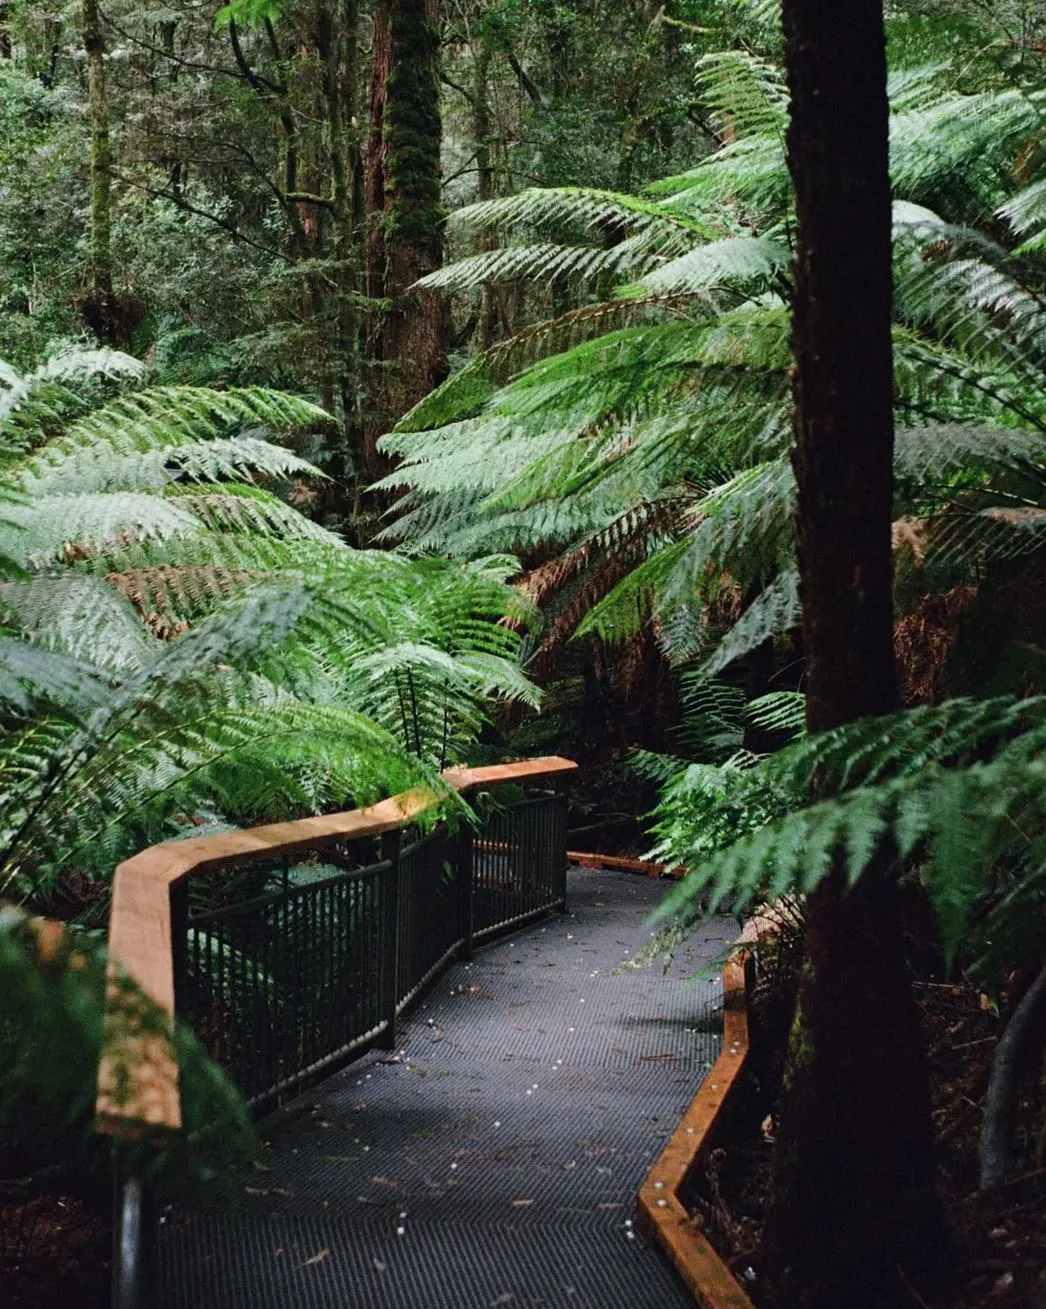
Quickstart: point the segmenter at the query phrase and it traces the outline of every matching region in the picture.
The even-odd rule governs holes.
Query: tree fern
[[[315,475],[310,465],[268,438],[273,429],[319,421],[322,412],[302,400],[254,388],[224,393],[201,388],[140,388],[141,371],[105,356],[61,365],[61,405],[43,383],[23,386],[18,440],[0,426],[6,452],[0,533],[9,565],[0,584],[0,697],[5,703],[5,729],[0,735],[0,847],[6,891],[32,896],[72,864],[104,876],[127,851],[172,834],[179,816],[214,809],[238,820],[367,802],[422,781],[437,786],[436,767],[463,757],[486,721],[488,702],[500,696],[535,701],[518,661],[528,606],[505,580],[517,565],[495,558],[466,567],[356,552],[302,515],[280,493],[290,479]],[[80,397],[81,373],[92,379]]]
[[[462,226],[572,235],[575,251],[587,231],[596,269],[622,242],[661,230],[665,213],[682,248],[644,246],[653,261],[647,272],[616,288],[618,301],[676,297],[671,311],[624,330],[585,306],[574,312],[613,329],[534,363],[527,350],[557,348],[556,332],[530,328],[526,344],[495,347],[529,367],[508,383],[488,351],[415,411],[384,447],[404,460],[384,486],[406,490],[388,534],[418,549],[472,555],[490,550],[563,551],[563,599],[543,591],[549,630],[566,636],[566,614],[608,639],[627,638],[653,616],[665,647],[684,662],[696,657],[710,634],[701,630],[701,593],[717,575],[759,585],[757,608],[706,668],[716,671],[798,618],[788,525],[790,505],[769,482],[757,483],[736,521],[744,526],[733,545],[717,519],[717,487],[786,451],[790,438],[787,370],[790,360],[786,288],[788,188],[780,129],[786,108],[781,80],[773,67],[747,54],[704,59],[698,71],[701,96],[729,129],[730,140],[691,173],[660,182],[636,203],[581,189],[523,193],[462,214]],[[993,90],[976,96],[955,93],[945,64],[893,74],[897,304],[898,515],[926,518],[927,564],[949,561],[979,576],[989,561],[1020,557],[1037,549],[1040,499],[1026,478],[1039,479],[1044,315],[1037,295],[999,243],[966,225],[998,208],[1002,171],[1038,112],[1036,94]],[[630,566],[622,576],[619,558],[602,568],[590,546],[622,515],[671,502],[673,527],[629,543]],[[718,239],[688,231],[684,218],[721,225]],[[495,276],[497,251],[485,256],[484,276]],[[948,219],[929,206],[955,203]],[[510,244],[505,257],[526,259]]]
[[[662,820],[662,849],[667,857],[688,862],[694,871],[667,900],[660,914],[690,913],[703,895],[714,903],[728,893],[740,911],[764,897],[810,892],[835,866],[842,865],[851,883],[859,879],[884,843],[902,860],[921,850],[929,860],[925,878],[937,909],[946,950],[952,955],[968,935],[974,917],[989,912],[997,927],[1014,930],[1013,915],[1028,907],[1023,882],[1037,885],[1046,794],[1043,750],[1046,743],[1046,699],[959,700],[878,719],[864,720],[797,743],[756,766],[737,784],[733,802],[743,801],[749,786],[781,796],[788,811],[733,841],[727,834],[720,850],[687,850],[691,837],[676,823],[669,802]],[[801,803],[816,777],[819,788],[842,790],[836,798],[811,804]]]

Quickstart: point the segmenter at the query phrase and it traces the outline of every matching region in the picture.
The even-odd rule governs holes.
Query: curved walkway
[[[615,972],[650,936],[643,920],[664,889],[636,875],[575,870],[569,876],[570,910],[490,945],[470,963],[454,964],[404,1024],[396,1054],[373,1053],[300,1098],[263,1132],[266,1148],[240,1208],[232,1213],[203,1212],[170,1221],[162,1228],[161,1265],[166,1309],[598,1309],[683,1309],[692,1303],[655,1251],[646,1248],[632,1225],[634,1193],[719,1050],[719,978],[683,986],[683,979],[720,950],[735,930],[731,920],[719,920],[694,939],[666,976],[660,968]]]

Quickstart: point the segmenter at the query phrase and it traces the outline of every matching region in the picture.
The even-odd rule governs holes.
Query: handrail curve
[[[416,788],[364,808],[155,845],[121,863],[115,871],[109,929],[109,980],[105,1036],[99,1069],[96,1105],[97,1128],[112,1135],[181,1129],[182,1121],[177,1065],[170,1040],[154,1030],[129,1033],[122,1004],[128,979],[174,1024],[175,996],[171,890],[193,875],[250,862],[262,856],[279,858],[324,848],[339,841],[380,835],[407,825],[438,803],[440,796],[430,788]],[[443,782],[460,794],[493,785],[554,777],[576,770],[576,762],[557,756],[548,756],[506,764],[443,770]]]

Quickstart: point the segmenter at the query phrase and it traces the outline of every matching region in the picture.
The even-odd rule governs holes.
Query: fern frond
[[[140,667],[152,654],[151,646],[133,609],[112,589],[94,578],[83,576],[38,577],[27,583],[0,583],[0,616],[10,616],[10,621],[27,637],[44,649],[55,650],[90,664],[119,673]]]
[[[702,56],[695,65],[696,89],[700,99],[713,110],[713,123],[721,133],[741,138],[783,133],[787,122],[788,94],[783,74],[779,66],[744,50],[727,50]]]
[[[251,484],[224,482],[212,485],[204,483],[172,484],[168,489],[165,503],[190,511],[194,520],[213,532],[228,532],[311,541],[334,548],[342,544],[338,536],[313,522],[271,493]]]
[[[787,569],[764,588],[720,641],[711,657],[702,665],[702,672],[709,677],[715,676],[735,660],[756,649],[773,636],[783,634],[797,627],[801,619],[802,609],[799,595],[798,574],[795,569]]]
[[[636,270],[642,272],[652,262],[649,255],[636,255],[632,248],[622,245],[603,250],[587,246],[544,244],[522,246],[512,245],[457,260],[419,279],[418,286],[454,294],[469,291],[490,282],[523,281],[541,283],[563,278],[571,278],[583,281],[609,274],[620,275]]]
[[[640,279],[620,293],[630,295],[702,294],[718,287],[738,288],[751,296],[757,296],[771,287],[787,267],[790,257],[787,249],[764,237],[733,237],[700,246],[643,274]]]
[[[557,223],[585,231],[603,230],[631,232],[653,228],[660,230],[668,240],[678,231],[698,239],[711,240],[717,235],[708,224],[632,195],[577,187],[531,188],[515,195],[477,203],[456,211],[452,220],[454,224],[475,232],[492,228],[543,227]]]
[[[1046,178],[1030,184],[997,208],[995,215],[1008,223],[1012,231],[1018,236],[1026,237],[1031,233],[1040,232],[1046,225]]]
[[[782,691],[768,693],[750,701],[745,707],[744,714],[746,722],[763,731],[774,733],[786,733],[793,736],[805,731],[805,695],[801,692]]]

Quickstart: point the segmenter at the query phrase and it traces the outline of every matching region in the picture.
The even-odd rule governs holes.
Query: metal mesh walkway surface
[[[677,1309],[692,1303],[658,1255],[646,1247],[632,1225],[634,1193],[718,1053],[721,1028],[719,979],[683,983],[703,961],[717,954],[736,929],[721,919],[698,935],[665,975],[660,967],[619,970],[650,937],[644,918],[664,892],[658,883],[634,875],[572,869],[568,880],[569,911],[509,936],[449,970],[404,1023],[395,1053],[373,1053],[304,1095],[264,1129],[260,1161],[235,1211],[171,1215],[161,1228],[160,1267],[165,1309],[615,1309]]]

